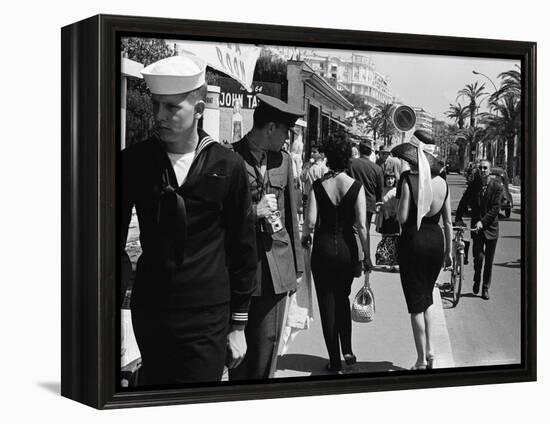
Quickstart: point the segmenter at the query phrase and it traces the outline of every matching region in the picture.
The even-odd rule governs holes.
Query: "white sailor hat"
[[[144,68],[141,72],[152,94],[167,95],[186,93],[194,90],[205,84],[205,80],[206,62],[200,58],[191,54],[185,53],[184,55],[174,56],[157,61]]]

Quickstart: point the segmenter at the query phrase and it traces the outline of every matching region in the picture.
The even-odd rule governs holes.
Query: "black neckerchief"
[[[183,262],[185,241],[187,237],[187,215],[185,203],[181,188],[187,183],[198,176],[203,169],[203,165],[206,155],[204,154],[210,146],[217,142],[205,132],[198,129],[199,139],[195,151],[195,155],[188,174],[184,183],[178,187],[173,167],[160,140],[158,140],[164,154],[164,170],[162,173],[162,178],[160,194],[157,213],[157,220],[161,236],[161,256],[167,269],[173,271],[177,266]],[[170,184],[171,180],[176,182],[176,188]]]

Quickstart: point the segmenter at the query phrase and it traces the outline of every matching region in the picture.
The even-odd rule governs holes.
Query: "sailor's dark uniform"
[[[126,241],[132,206],[136,208],[139,223],[142,254],[138,261],[131,302],[133,325],[143,364],[138,384],[165,384],[214,381],[221,379],[226,353],[227,335],[231,326],[244,326],[247,322],[250,299],[255,287],[254,283],[257,261],[254,218],[246,168],[240,156],[220,145],[199,129],[199,141],[194,159],[185,182],[179,186],[171,163],[160,141],[155,138],[133,145],[122,152],[121,195],[122,199],[121,222],[123,248]]]

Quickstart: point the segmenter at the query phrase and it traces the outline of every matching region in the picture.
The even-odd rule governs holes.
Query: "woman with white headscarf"
[[[452,231],[450,198],[446,181],[440,175],[441,165],[434,156],[425,151],[425,145],[434,143],[423,131],[416,131],[410,142],[401,144],[392,149],[392,154],[408,163],[411,170],[402,173],[397,194],[399,201],[397,216],[402,228],[398,246],[398,258],[402,286],[411,320],[417,355],[417,359],[412,369],[433,369],[436,358],[433,343],[434,319],[433,301],[432,294],[436,280],[443,265],[449,266],[451,262],[451,245]],[[438,223],[442,217],[444,225],[444,233]]]

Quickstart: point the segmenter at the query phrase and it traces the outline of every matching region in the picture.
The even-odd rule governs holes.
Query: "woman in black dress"
[[[330,171],[321,179],[314,182],[308,204],[308,208],[305,219],[303,242],[306,247],[311,241],[310,234],[315,226],[315,232],[312,251],[311,266],[319,307],[323,332],[330,360],[326,370],[336,372],[341,370],[340,345],[346,364],[351,365],[357,362],[351,346],[351,323],[349,298],[352,282],[359,268],[358,251],[354,230],[355,226],[364,249],[367,243],[366,220],[366,198],[361,183],[348,176],[345,172],[351,157],[351,145],[344,139],[330,140],[325,149],[325,153]]]
[[[399,202],[397,215],[402,227],[398,248],[398,258],[402,286],[411,320],[417,355],[417,359],[412,369],[434,368],[435,356],[433,341],[434,322],[432,294],[435,282],[443,265],[449,266],[451,262],[451,242],[452,234],[450,200],[447,183],[439,174],[440,168],[435,157],[422,151],[423,143],[416,138],[421,136],[424,141],[429,140],[416,132],[411,143],[403,143],[392,150],[392,154],[406,161],[410,166],[410,170],[402,174],[398,191]],[[441,216],[444,220],[445,235],[439,225]]]

